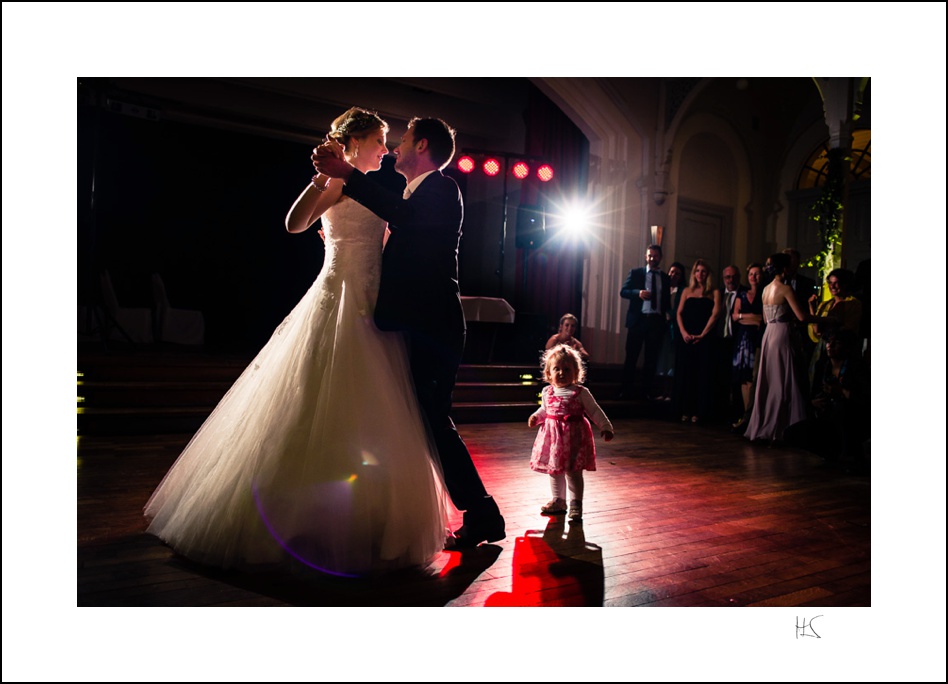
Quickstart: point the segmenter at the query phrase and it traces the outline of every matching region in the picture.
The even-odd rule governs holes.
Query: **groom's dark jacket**
[[[428,335],[447,341],[464,335],[465,325],[458,284],[458,251],[463,215],[463,203],[458,185],[439,171],[431,172],[407,199],[377,184],[355,169],[343,188],[345,193],[388,222],[391,233],[383,253],[380,289],[375,312],[375,322],[381,330],[400,330]]]

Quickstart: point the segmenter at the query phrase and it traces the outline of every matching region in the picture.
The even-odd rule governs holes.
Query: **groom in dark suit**
[[[419,403],[434,437],[448,490],[455,506],[464,512],[463,525],[448,539],[447,548],[472,548],[483,542],[494,542],[505,538],[505,523],[493,498],[489,496],[450,415],[453,391],[465,341],[466,329],[458,286],[458,251],[464,207],[456,181],[440,173],[455,154],[454,130],[437,118],[414,118],[396,149],[395,168],[408,182],[402,197],[380,186],[344,161],[339,144],[330,141],[318,147],[313,162],[319,172],[345,182],[343,192],[388,222],[391,233],[383,253],[380,289],[375,312],[375,322],[381,330],[402,331],[409,341],[410,366]]]

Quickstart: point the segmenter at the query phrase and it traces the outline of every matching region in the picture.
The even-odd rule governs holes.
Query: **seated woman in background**
[[[811,402],[814,417],[788,431],[788,439],[809,450],[822,456],[830,463],[858,472],[863,472],[868,469],[867,445],[870,435],[870,375],[869,366],[862,357],[860,339],[855,332],[842,328],[823,337],[825,345],[825,357],[818,367],[814,381]]]
[[[558,332],[549,338],[544,349],[548,350],[559,344],[564,344],[578,351],[585,362],[589,359],[589,355],[581,343],[575,336],[579,326],[577,317],[571,313],[567,313],[560,318]]]

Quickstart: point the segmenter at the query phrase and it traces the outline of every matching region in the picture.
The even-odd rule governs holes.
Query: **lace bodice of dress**
[[[790,306],[786,303],[776,304],[763,304],[764,321],[769,324],[778,322],[785,323],[793,322],[794,318]]]
[[[328,286],[333,289],[332,284],[343,280],[359,282],[368,293],[377,293],[381,266],[382,241],[387,223],[353,199],[345,197],[326,211],[322,218],[326,250],[322,273]]]

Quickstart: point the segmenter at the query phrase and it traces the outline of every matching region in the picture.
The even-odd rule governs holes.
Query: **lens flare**
[[[282,538],[265,512],[257,482],[255,480],[252,485],[252,495],[258,512],[262,521],[273,538],[287,553],[297,560],[305,565],[322,573],[340,577],[353,578],[361,577],[360,575],[335,571],[319,566],[308,560],[297,552]],[[353,475],[343,483],[351,483],[357,477]]]

